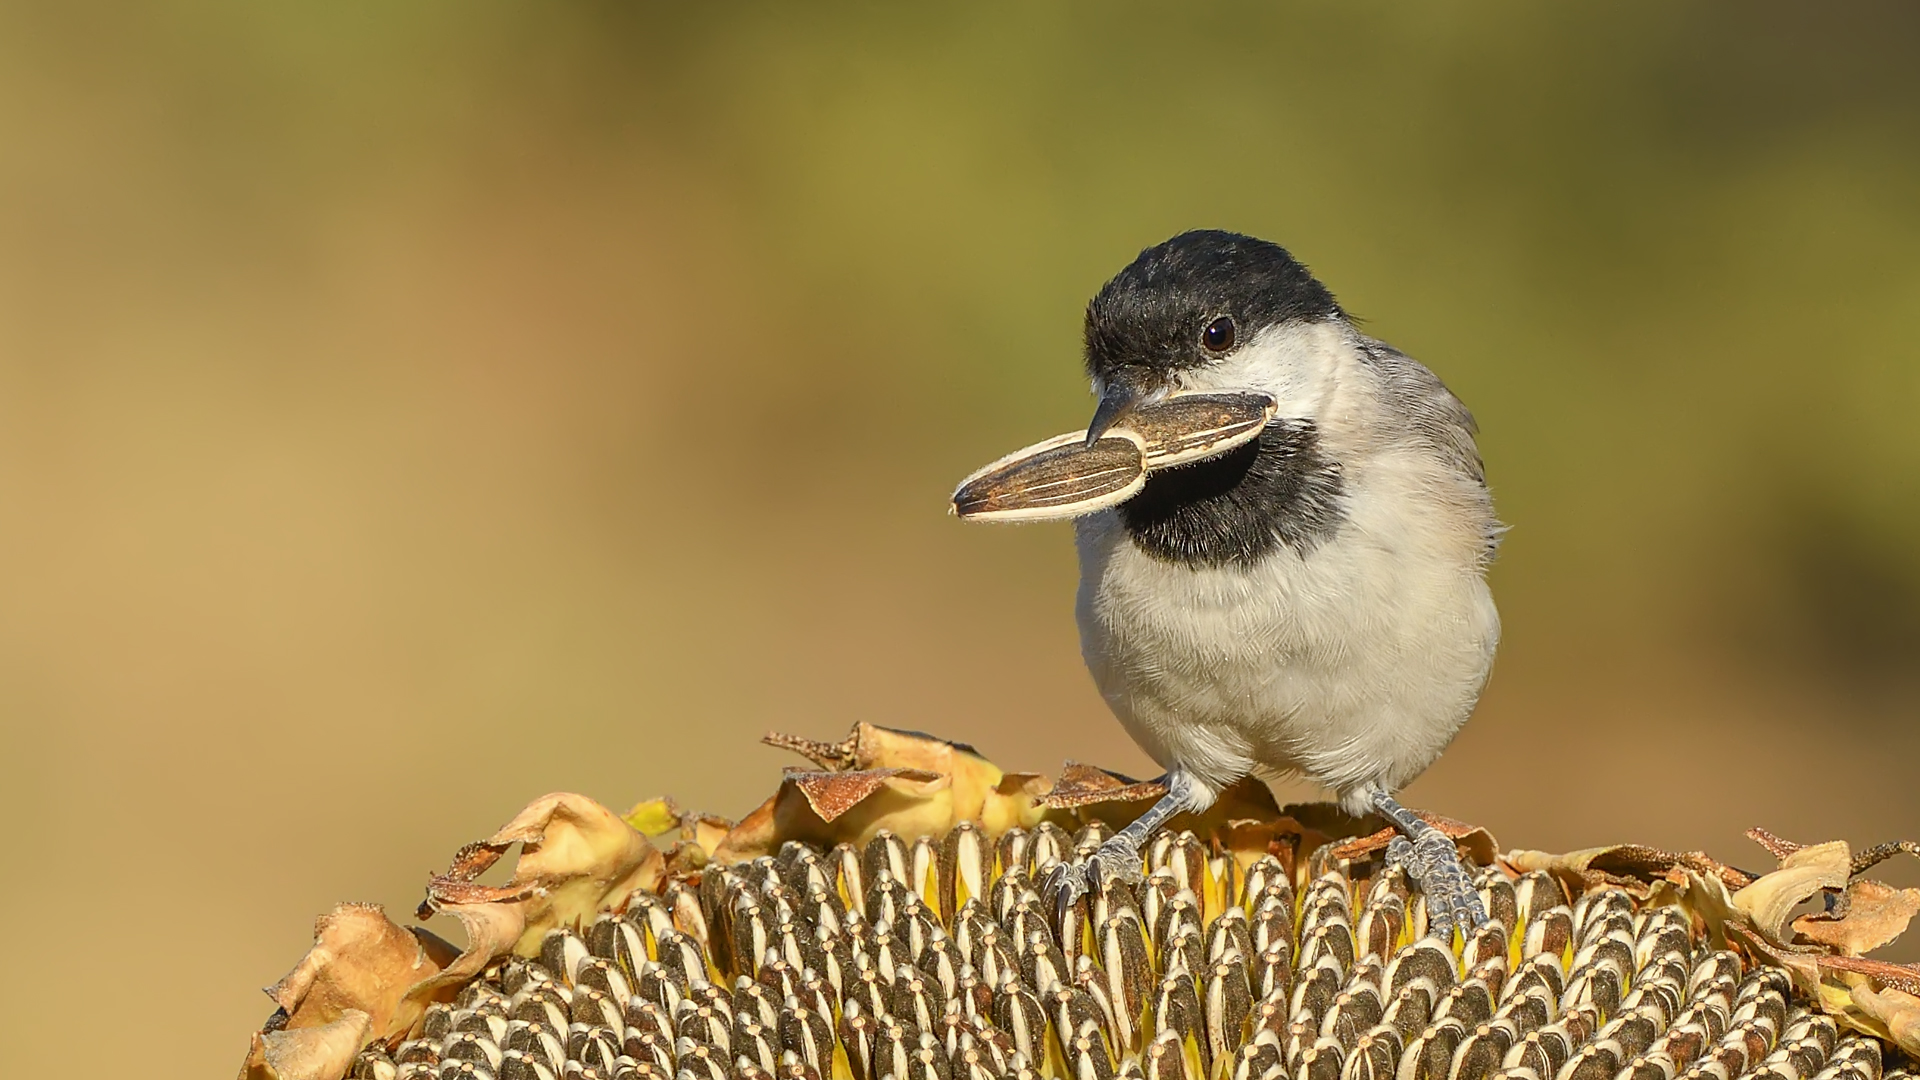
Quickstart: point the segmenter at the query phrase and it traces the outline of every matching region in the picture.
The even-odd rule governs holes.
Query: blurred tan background
[[[991,457],[1082,423],[1092,407],[1077,363],[1081,305],[1140,248],[1190,226],[1234,227],[1288,244],[1379,334],[1434,366],[1475,410],[1509,540],[1494,575],[1507,639],[1479,716],[1408,801],[1491,826],[1506,845],[1561,849],[1629,839],[1765,863],[1739,832],[1757,823],[1798,839],[1920,837],[1920,430],[1920,9],[1742,4],[1212,6],[1176,14],[1102,3],[925,9],[716,4],[671,17],[625,4],[0,4],[0,788],[9,824],[1,1014],[12,1074],[73,1074],[84,1061],[154,1076],[228,1075],[318,913],[342,898],[411,908],[428,871],[543,791],[575,788],[616,806],[658,793],[737,815],[769,791],[785,758],[753,741],[769,727],[828,738],[863,719],[969,739],[1005,766],[1052,770],[1067,755],[1146,773],[1078,663],[1068,527],[964,528],[942,513],[953,482]]]

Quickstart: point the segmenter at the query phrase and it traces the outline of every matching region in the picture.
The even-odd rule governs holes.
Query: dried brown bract
[[[777,793],[717,843],[713,856],[721,863],[733,863],[772,853],[788,840],[827,844],[845,841],[863,843],[882,830],[899,835],[943,835],[961,821],[977,822],[995,837],[1010,828],[1036,824],[1043,813],[1038,797],[1047,785],[1035,774],[1005,773],[969,746],[915,732],[901,731],[862,723],[842,742],[832,743],[770,733],[764,742],[807,756],[819,769],[788,771]]]
[[[1848,956],[1860,956],[1891,943],[1905,932],[1914,916],[1920,912],[1920,889],[1898,889],[1877,881],[1858,879],[1848,883],[1844,893],[1829,911],[1801,916],[1791,923],[1799,938],[1828,947]]]
[[[379,905],[344,903],[316,920],[313,947],[287,975],[266,991],[279,1008],[264,1030],[256,1035],[242,1076],[291,1078],[341,1073],[368,1041],[405,1033],[424,1007],[410,1008],[403,1000],[407,990],[442,971],[458,950],[421,928],[405,929],[393,922]]]
[[[416,988],[415,994],[431,990],[433,984],[470,978],[489,962],[510,952],[535,956],[545,932],[556,927],[578,925],[595,914],[621,904],[637,889],[657,889],[664,879],[664,859],[643,834],[601,804],[575,793],[554,793],[538,799],[489,838],[457,852],[450,870],[431,879],[419,916],[446,913],[458,918],[468,935],[468,948],[439,976]],[[485,886],[475,880],[516,843],[521,849],[511,880],[504,886]]]

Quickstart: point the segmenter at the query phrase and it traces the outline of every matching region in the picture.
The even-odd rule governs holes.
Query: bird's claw
[[[1056,916],[1061,919],[1084,897],[1091,893],[1097,895],[1118,883],[1137,884],[1145,880],[1140,851],[1128,838],[1117,835],[1106,841],[1088,857],[1082,860],[1056,863],[1048,872],[1042,889],[1054,896]]]
[[[1454,842],[1437,829],[1424,823],[1413,840],[1397,836],[1388,844],[1387,855],[1389,862],[1401,866],[1426,896],[1429,932],[1445,938],[1455,929],[1468,936],[1487,919],[1483,903],[1460,859]]]

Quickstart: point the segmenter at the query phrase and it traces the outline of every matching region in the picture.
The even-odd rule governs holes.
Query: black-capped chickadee
[[[1099,402],[1088,431],[1047,441],[977,472],[954,497],[963,518],[1076,518],[1080,569],[1077,615],[1084,658],[1100,691],[1127,731],[1166,770],[1167,795],[1081,864],[1061,869],[1068,901],[1101,875],[1138,881],[1144,841],[1172,815],[1209,807],[1224,788],[1250,774],[1299,774],[1333,789],[1349,813],[1378,812],[1405,835],[1390,850],[1427,894],[1430,927],[1470,929],[1486,917],[1450,840],[1399,804],[1393,794],[1433,763],[1471,713],[1492,665],[1500,624],[1484,575],[1500,537],[1468,411],[1425,366],[1357,329],[1328,290],[1282,247],[1241,234],[1195,230],[1148,249],[1099,290],[1085,313],[1085,361]]]

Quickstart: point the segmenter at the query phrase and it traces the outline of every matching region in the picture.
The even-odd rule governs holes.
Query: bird
[[[1208,809],[1225,789],[1246,777],[1301,776],[1329,789],[1351,815],[1380,814],[1399,834],[1387,850],[1426,894],[1430,929],[1470,931],[1487,917],[1451,839],[1398,801],[1397,792],[1437,760],[1473,711],[1493,665],[1501,623],[1485,576],[1501,540],[1471,413],[1435,374],[1410,356],[1366,334],[1306,266],[1279,244],[1234,232],[1196,229],[1147,248],[1098,290],[1085,311],[1083,360],[1098,402],[1083,441],[1088,449],[1158,403],[1193,394],[1250,394],[1270,408],[1271,420],[1226,453],[1150,472],[1075,520],[1079,583],[1075,608],[1083,658],[1099,692],[1124,729],[1164,770],[1165,795],[1082,861],[1057,865],[1049,882],[1063,908],[1105,879],[1140,881],[1143,845],[1170,817]]]

